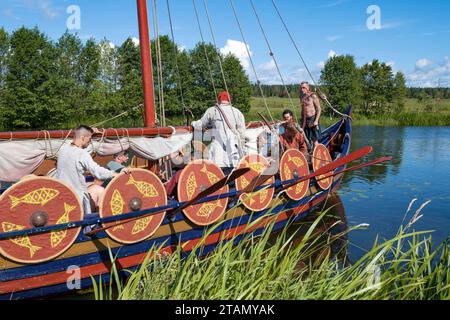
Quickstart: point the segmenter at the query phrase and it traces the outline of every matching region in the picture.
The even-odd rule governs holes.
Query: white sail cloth
[[[0,181],[9,182],[15,182],[27,175],[31,174],[42,164],[44,160],[50,158],[57,159],[58,152],[63,144],[69,144],[72,140],[54,139],[47,139],[45,140],[22,140],[0,141]],[[115,139],[110,138],[93,140],[87,151],[91,153],[95,153],[101,156],[106,156],[115,154],[123,150],[131,150],[138,156],[150,160],[156,160],[175,153],[182,148],[187,146],[192,140],[193,136],[191,133],[177,133],[168,138],[158,137],[153,138],[141,137],[134,137]],[[249,154],[253,154],[258,153],[257,142],[258,137],[265,131],[264,127],[252,129],[247,129],[245,133],[246,139],[246,149]]]
[[[0,141],[0,181],[9,182],[14,182],[19,180],[23,177],[32,173],[39,167],[46,158],[53,158],[57,159],[58,152],[63,144],[69,144],[71,140],[53,139],[45,140],[22,140]],[[156,160],[169,155],[177,151],[191,142],[193,134],[187,133],[175,134],[168,138],[157,137],[153,138],[139,137],[135,137],[116,139],[107,139],[93,140],[91,145],[86,149],[91,153],[95,153],[101,156],[106,156],[115,154],[123,150],[130,150],[140,157],[150,160]]]

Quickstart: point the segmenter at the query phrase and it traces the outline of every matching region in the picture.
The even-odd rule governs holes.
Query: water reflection
[[[366,250],[372,246],[376,238],[389,239],[393,237],[399,229],[408,206],[413,199],[418,199],[410,212],[414,213],[422,203],[431,200],[430,204],[423,210],[424,216],[415,226],[416,230],[425,231],[434,230],[433,237],[435,243],[439,244],[447,238],[450,225],[450,168],[449,164],[450,154],[450,127],[356,127],[352,136],[352,150],[368,145],[374,146],[374,150],[367,158],[371,160],[386,155],[393,156],[393,160],[387,163],[352,172],[346,174],[339,193],[345,205],[347,216],[350,226],[365,223],[370,224],[370,228],[365,232],[357,231],[350,234],[351,241]],[[350,250],[350,257],[359,258],[365,252],[352,246]]]
[[[365,127],[354,127],[352,137],[351,152],[369,145],[373,147],[374,151],[363,160],[373,159],[385,156],[391,156],[394,158],[388,163],[364,168],[344,176],[343,185],[345,187],[349,185],[354,179],[362,180],[371,184],[381,184],[385,183],[387,176],[391,175],[395,176],[399,173],[404,153],[405,127],[374,127],[369,126]]]
[[[343,265],[347,265],[351,262],[348,257],[348,246],[349,242],[348,235],[348,224],[344,204],[338,194],[336,193],[330,195],[326,203],[310,214],[302,220],[291,225],[287,228],[286,233],[288,239],[292,237],[293,247],[298,247],[301,243],[305,235],[321,213],[327,211],[327,213],[322,219],[316,227],[312,235],[312,239],[315,239],[315,248],[320,248],[313,256],[313,261],[318,264],[324,258],[328,255],[338,259]],[[269,246],[273,245],[280,233],[275,233],[269,242]],[[303,266],[305,262],[299,262],[299,266]]]

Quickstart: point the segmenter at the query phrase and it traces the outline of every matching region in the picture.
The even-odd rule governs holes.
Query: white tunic
[[[86,214],[91,213],[87,206],[89,203],[89,199],[86,181],[84,174],[89,171],[94,177],[100,180],[106,180],[113,177],[113,172],[102,167],[97,164],[86,150],[73,145],[66,145],[61,148],[58,154],[56,178],[61,180],[71,186],[75,190],[82,201],[85,208]]]
[[[235,167],[240,159],[238,145],[244,145],[245,139],[245,118],[241,111],[229,104],[221,104],[220,106],[227,118],[229,123],[233,130],[230,129],[222,116],[220,111],[215,107],[208,108],[201,120],[195,121],[192,124],[196,130],[212,126],[211,135],[212,141],[208,149],[208,153],[209,159],[221,167]]]

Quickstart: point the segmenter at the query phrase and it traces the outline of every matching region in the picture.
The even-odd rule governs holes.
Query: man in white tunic
[[[208,159],[221,167],[235,167],[240,159],[244,156],[245,131],[246,129],[244,116],[241,111],[231,105],[231,99],[229,93],[225,91],[218,95],[219,104],[208,109],[200,120],[192,122],[192,125],[196,131],[201,130],[208,127],[212,127],[211,132],[211,143],[208,149]]]
[[[86,149],[89,146],[94,130],[87,126],[82,125],[76,129],[73,141],[70,145],[64,145],[60,150],[58,154],[56,178],[62,180],[74,189],[83,203],[84,211],[86,215],[91,213],[89,195],[84,173],[89,172],[97,179],[102,180],[111,179],[119,174],[109,170],[108,170],[98,165],[92,158]],[[130,172],[127,168],[126,172]]]

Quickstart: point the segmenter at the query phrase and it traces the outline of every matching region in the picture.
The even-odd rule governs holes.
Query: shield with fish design
[[[236,189],[240,191],[246,188],[252,181],[254,179],[260,175],[269,167],[269,161],[261,155],[254,154],[243,157],[236,168],[250,168],[251,170],[236,180]],[[263,188],[263,189],[249,194],[245,193],[240,196],[243,205],[248,209],[252,211],[259,212],[265,210],[271,203],[274,193],[274,188]],[[268,186],[276,181],[273,177],[263,183]]]
[[[178,199],[180,203],[190,201],[200,193],[225,177],[225,176],[221,169],[217,165],[210,161],[206,160],[195,160],[188,164],[183,170],[180,176],[177,188],[178,194]],[[183,211],[187,218],[196,225],[203,226],[211,225],[219,220],[227,210],[228,198],[224,198],[211,201],[186,207]],[[224,187],[208,196],[208,197],[212,197],[227,193],[229,190],[228,184]]]
[[[0,233],[8,233],[81,221],[83,217],[82,204],[75,192],[71,187],[56,179],[45,177],[30,177],[15,184],[0,196]],[[25,264],[31,264],[40,263],[51,260],[65,252],[75,241],[81,229],[82,228],[61,229],[43,233],[31,235],[25,234],[18,236],[0,240],[0,254],[13,261]]]
[[[312,158],[313,170],[316,171],[322,167],[331,163],[332,159],[330,154],[326,146],[320,144],[315,147]],[[316,180],[319,187],[324,190],[328,190],[332,186],[333,180],[331,176],[334,172],[330,172],[316,177]]]
[[[108,185],[99,206],[99,213],[102,218],[117,216],[128,213],[146,210],[167,205],[167,198],[164,186],[158,177],[153,173],[144,169],[132,169],[130,174],[122,173],[111,181]],[[103,224],[107,228],[105,231],[111,238],[121,243],[128,244],[138,243],[152,236],[163,222],[165,215],[165,211],[154,214],[143,215],[141,219],[132,219],[128,222],[121,220]]]
[[[287,181],[306,176],[310,173],[307,160],[304,154],[297,149],[289,149],[284,153],[280,162],[280,177],[282,181]],[[298,201],[305,197],[308,191],[310,179],[305,181],[301,182],[285,191],[287,197],[295,201]]]

